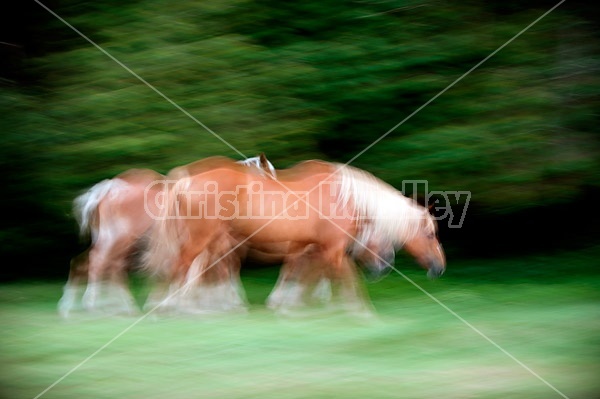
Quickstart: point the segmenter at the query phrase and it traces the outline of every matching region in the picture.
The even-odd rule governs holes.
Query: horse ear
[[[261,152],[259,156],[260,164],[262,168],[268,169],[268,161],[264,153],[265,152]]]

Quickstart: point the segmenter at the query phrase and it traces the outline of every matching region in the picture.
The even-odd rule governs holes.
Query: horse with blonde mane
[[[165,275],[178,293],[187,292],[206,270],[223,261],[222,256],[207,257],[215,243],[233,243],[225,253],[230,255],[247,243],[252,246],[263,243],[290,243],[285,263],[294,261],[294,254],[301,253],[309,245],[313,245],[312,256],[331,266],[329,270],[333,280],[339,280],[345,288],[355,285],[350,275],[353,269],[346,254],[347,240],[354,235],[355,221],[350,217],[324,218],[321,210],[338,213],[343,216],[347,204],[342,204],[336,199],[334,174],[322,172],[324,164],[314,161],[306,161],[286,170],[278,170],[278,180],[271,180],[243,168],[219,168],[178,180],[166,193],[167,203],[150,234],[150,244],[146,259],[146,267],[150,270]]]
[[[322,276],[337,285],[337,294],[350,309],[364,311],[368,309],[364,294],[360,289],[352,262],[346,251],[356,247],[355,239],[359,233],[364,237],[361,246],[374,237],[379,241],[405,246],[428,271],[433,278],[445,269],[445,259],[436,236],[436,226],[429,212],[368,173],[348,166],[317,161],[305,161],[289,169],[277,172],[279,180],[275,181],[238,169],[216,169],[181,179],[168,190],[168,201],[150,235],[150,249],[146,258],[146,268],[163,273],[174,283],[175,291],[187,291],[201,275],[246,243],[253,246],[287,243],[283,270],[308,270],[306,264],[316,265]],[[269,299],[269,305],[275,309],[289,306],[290,302],[284,294],[290,280],[283,275]],[[217,256],[210,257],[211,248],[221,242]],[[311,280],[306,273],[300,273],[303,280]],[[374,189],[384,191],[382,196],[375,195]],[[293,207],[293,214],[286,213]]]
[[[361,260],[369,266],[369,270],[376,276],[382,276],[392,268],[396,252],[402,249],[414,258],[416,262],[428,271],[428,277],[437,278],[445,271],[446,263],[445,256],[437,235],[437,223],[427,208],[420,205],[412,199],[407,197],[390,185],[363,170],[345,165],[335,164],[335,169],[338,174],[342,201],[351,201],[354,205],[355,216],[359,221],[358,233],[349,249],[349,253],[353,258]],[[267,305],[274,310],[298,307],[313,299],[315,290],[320,297],[327,297],[327,276],[322,266],[309,262],[283,267],[276,285],[267,300]]]
[[[172,169],[166,176],[149,169],[130,169],[110,179],[106,179],[93,186],[74,200],[73,213],[80,227],[80,235],[82,239],[91,239],[90,247],[72,259],[69,276],[58,305],[59,314],[65,318],[74,310],[82,308],[88,311],[101,311],[105,313],[121,313],[132,314],[138,311],[128,286],[127,279],[132,257],[144,248],[144,236],[155,220],[150,216],[159,212],[158,206],[164,182],[237,162],[247,168],[255,169],[266,176],[275,177],[275,169],[262,152],[259,156],[240,161],[218,156],[210,157]],[[80,299],[80,294],[85,284],[85,289]]]

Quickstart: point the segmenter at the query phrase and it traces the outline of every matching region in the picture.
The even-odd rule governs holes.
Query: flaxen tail
[[[91,237],[93,243],[97,237],[98,221],[98,207],[100,203],[107,195],[123,188],[127,184],[118,179],[105,179],[93,186],[85,192],[74,199],[73,204],[73,215],[78,223],[80,236],[83,240]]]

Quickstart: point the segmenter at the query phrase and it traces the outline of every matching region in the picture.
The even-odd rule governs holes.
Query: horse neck
[[[422,227],[423,209],[411,199],[406,197],[396,189],[367,172],[347,165],[338,165],[338,176],[340,180],[340,188],[339,197],[342,204],[352,204],[356,215],[361,221],[361,228],[363,237],[378,237],[392,241],[395,246],[401,246],[416,235]]]

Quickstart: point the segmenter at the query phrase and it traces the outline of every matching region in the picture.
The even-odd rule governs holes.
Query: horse
[[[190,282],[199,278],[213,263],[224,260],[218,257],[213,261],[205,256],[216,242],[232,240],[238,244],[230,246],[229,252],[241,247],[242,243],[248,242],[252,246],[260,243],[291,242],[285,262],[291,262],[295,253],[301,253],[307,245],[314,244],[313,256],[332,266],[331,271],[346,286],[354,283],[348,279],[350,266],[345,253],[348,237],[353,235],[354,221],[348,218],[328,219],[320,217],[318,210],[324,206],[333,211],[342,211],[346,205],[338,203],[335,197],[333,175],[321,172],[322,166],[314,161],[306,161],[284,172],[278,171],[278,180],[270,180],[242,168],[219,168],[178,180],[170,189],[167,195],[167,204],[152,230],[146,264],[147,269],[162,272],[181,291],[187,291],[191,286]],[[203,263],[198,265],[198,257],[202,253]],[[311,190],[321,184],[319,192]]]
[[[171,169],[166,176],[149,169],[131,169],[96,184],[76,198],[73,203],[73,214],[79,225],[81,239],[91,238],[91,246],[71,260],[69,276],[58,304],[59,315],[66,318],[73,310],[80,307],[78,303],[81,289],[87,283],[81,302],[82,307],[89,311],[101,310],[105,312],[132,314],[137,313],[135,302],[128,288],[127,277],[128,267],[134,255],[143,249],[143,238],[154,221],[151,216],[159,211],[157,207],[163,189],[162,185],[167,181],[224,165],[234,161],[228,158],[216,156],[202,159],[198,161]],[[248,168],[259,168],[264,175],[275,179],[275,168],[262,152],[259,156],[236,162]]]
[[[215,263],[222,261],[222,256],[209,257],[210,247],[220,240],[239,243],[221,246],[221,251],[229,253],[247,241],[252,246],[268,243],[288,243],[283,265],[290,270],[305,270],[307,263],[319,265],[318,269],[328,279],[337,283],[340,294],[354,310],[367,310],[366,304],[357,283],[352,261],[347,253],[359,231],[371,237],[382,237],[393,245],[404,246],[428,272],[431,278],[439,276],[445,268],[445,257],[436,236],[437,225],[427,210],[368,173],[349,166],[314,160],[301,162],[288,170],[278,172],[278,181],[269,181],[255,174],[233,169],[216,169],[179,180],[168,192],[169,204],[163,208],[160,220],[152,229],[150,251],[146,259],[147,269],[163,271],[179,290],[189,288],[190,284]],[[270,296],[270,303],[274,308],[286,306],[275,293],[287,284],[285,276]],[[295,210],[293,215],[286,213],[292,205]],[[376,191],[384,191],[379,197]]]
[[[444,253],[437,234],[438,228],[437,223],[427,208],[421,206],[415,201],[373,175],[361,169],[339,164],[329,164],[323,161],[312,164],[312,172],[335,169],[340,176],[344,201],[352,200],[357,207],[359,223],[359,231],[348,251],[349,255],[360,264],[372,279],[379,279],[388,274],[393,267],[396,252],[403,249],[428,271],[428,278],[437,278],[444,272],[446,262]],[[316,259],[311,259],[310,252],[295,263],[284,264],[276,284],[266,301],[268,307],[274,310],[286,312],[290,308],[296,308],[312,303],[327,303],[331,298],[331,283],[323,266],[318,264]],[[283,254],[290,251],[284,247],[289,243],[270,243],[268,249],[260,252],[261,257],[281,262],[284,258]],[[274,246],[279,248],[280,258],[274,256]],[[249,252],[257,252],[256,248]]]

